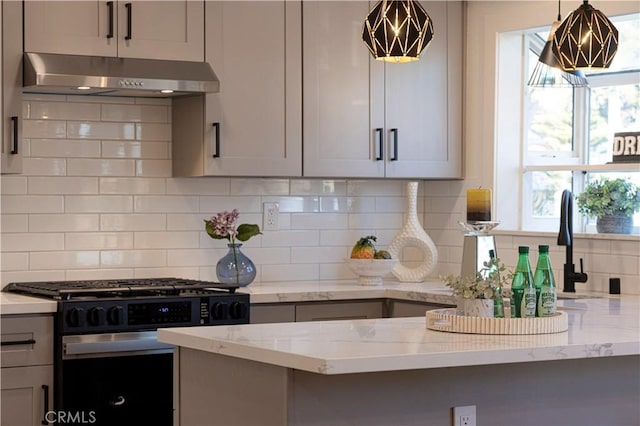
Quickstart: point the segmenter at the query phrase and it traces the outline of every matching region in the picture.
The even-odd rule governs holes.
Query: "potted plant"
[[[597,218],[596,226],[599,233],[617,233],[630,234],[632,229],[634,213],[640,210],[640,191],[638,187],[628,180],[620,178],[612,179],[602,178],[588,184],[583,192],[576,197],[579,211],[583,214]]]
[[[457,297],[457,302],[458,306],[457,311],[458,315],[488,317],[502,317],[503,313],[501,308],[502,304],[503,290],[507,284],[508,276],[505,272],[505,267],[498,258],[492,258],[488,261],[483,263],[483,267],[477,272],[475,276],[457,276],[449,275],[439,277],[443,282],[453,290],[453,295]]]

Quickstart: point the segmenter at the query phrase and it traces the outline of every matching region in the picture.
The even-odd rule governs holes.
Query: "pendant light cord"
[[[557,21],[562,21],[561,13],[561,9],[560,6],[561,0],[558,0],[558,14]]]

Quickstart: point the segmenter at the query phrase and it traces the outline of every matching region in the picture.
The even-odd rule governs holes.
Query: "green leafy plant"
[[[502,297],[504,288],[508,284],[509,274],[505,272],[507,267],[497,258],[493,258],[483,263],[483,268],[478,271],[475,277],[468,276],[464,277],[451,275],[440,276],[440,279],[449,287],[453,290],[453,295],[468,299],[497,299]]]
[[[588,184],[583,192],[577,196],[577,204],[580,212],[583,214],[600,218],[604,216],[633,216],[634,213],[640,210],[640,191],[638,187],[628,180],[619,178],[613,179],[605,179],[603,178]]]

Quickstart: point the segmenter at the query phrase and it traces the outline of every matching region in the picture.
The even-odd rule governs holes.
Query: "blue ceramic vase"
[[[243,286],[249,285],[256,278],[256,269],[255,265],[240,249],[243,244],[228,244],[229,252],[219,260],[216,266],[216,274],[219,282],[225,284]]]

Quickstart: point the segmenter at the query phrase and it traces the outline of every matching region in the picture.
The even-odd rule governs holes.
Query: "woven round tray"
[[[568,317],[566,313],[560,311],[553,316],[547,317],[525,318],[492,318],[476,317],[456,315],[456,308],[432,310],[426,312],[426,328],[433,330],[458,333],[515,335],[558,333],[568,330]]]

